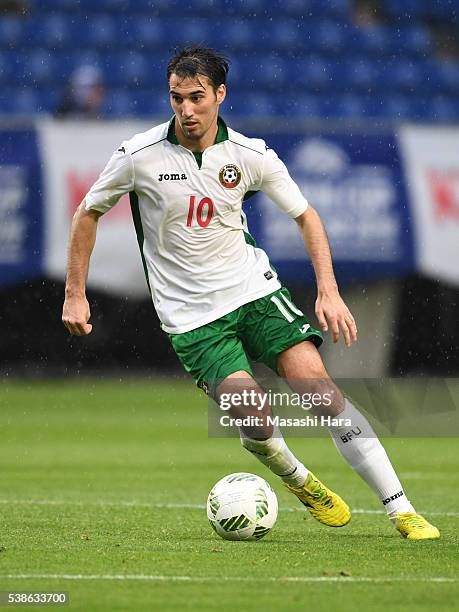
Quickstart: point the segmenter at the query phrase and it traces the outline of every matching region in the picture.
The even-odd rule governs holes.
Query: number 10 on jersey
[[[209,197],[205,197],[200,200],[196,208],[196,213],[195,210],[196,198],[195,194],[190,196],[188,213],[186,225],[190,227],[196,223],[201,227],[207,227],[209,224],[212,218],[214,210],[214,205],[212,201]]]

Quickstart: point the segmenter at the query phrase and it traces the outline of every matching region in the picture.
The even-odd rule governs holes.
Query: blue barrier
[[[43,223],[42,184],[40,162],[38,151],[37,134],[34,130],[0,130],[0,284],[3,285],[25,279],[31,279],[41,274],[42,270]]]
[[[305,196],[319,213],[328,233],[337,276],[341,282],[396,277],[413,271],[415,265],[412,227],[409,204],[395,136],[391,134],[305,133],[296,135],[280,134],[266,137],[267,142],[283,160]],[[245,205],[250,230],[259,245],[266,249],[282,278],[288,281],[313,280],[313,272],[295,224],[275,208],[263,194],[259,194]]]

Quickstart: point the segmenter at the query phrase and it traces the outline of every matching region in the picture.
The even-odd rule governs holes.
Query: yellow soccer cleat
[[[422,516],[418,514],[408,512],[408,513],[395,514],[395,527],[401,534],[405,538],[412,540],[417,540],[436,539],[440,538],[440,533],[437,527],[432,525]]]
[[[286,484],[287,489],[296,495],[312,516],[320,522],[328,526],[335,527],[340,527],[345,525],[350,521],[351,515],[350,509],[340,496],[330,490],[310,472],[309,473],[302,488],[296,488]]]

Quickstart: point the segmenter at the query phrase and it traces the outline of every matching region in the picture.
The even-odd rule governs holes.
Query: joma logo
[[[165,173],[161,174],[160,173],[158,180],[159,182],[173,180],[173,181],[182,180],[187,180],[187,178],[186,174],[182,173],[173,173],[167,174],[169,173],[163,174]]]
[[[387,498],[382,500],[383,505],[387,505],[389,502],[393,501],[398,498],[404,495],[403,491],[399,491],[399,492]]]

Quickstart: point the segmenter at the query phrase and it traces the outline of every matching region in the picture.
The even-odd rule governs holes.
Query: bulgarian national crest
[[[219,179],[222,186],[228,189],[235,188],[240,183],[241,179],[241,171],[237,165],[233,164],[227,164],[220,170],[219,175]]]

